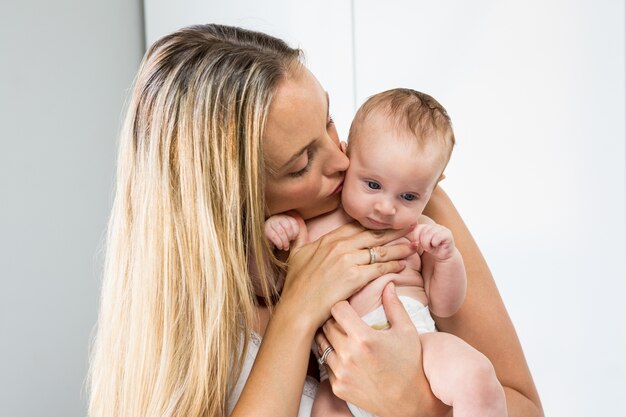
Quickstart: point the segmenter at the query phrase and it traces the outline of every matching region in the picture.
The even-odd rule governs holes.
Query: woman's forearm
[[[507,403],[508,417],[543,417],[544,415],[543,410],[534,403],[531,399],[515,389],[505,386],[503,386]]]
[[[279,303],[265,331],[262,343],[252,369],[245,386],[231,416],[236,417],[250,416],[261,417],[297,417],[305,379],[311,344],[315,330],[312,325],[296,318],[296,314],[285,305]]]

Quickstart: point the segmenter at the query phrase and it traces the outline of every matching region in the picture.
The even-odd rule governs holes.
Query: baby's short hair
[[[396,88],[373,95],[359,108],[350,127],[348,145],[352,144],[358,135],[358,130],[371,114],[383,112],[401,133],[407,132],[412,134],[421,146],[434,139],[439,141],[444,145],[446,152],[446,162],[449,160],[455,141],[450,118],[444,107],[430,95],[415,90],[404,88]]]

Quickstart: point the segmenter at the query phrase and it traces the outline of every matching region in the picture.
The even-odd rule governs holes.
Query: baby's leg
[[[506,403],[503,389],[497,378],[492,364],[484,355],[456,336],[440,332],[420,334],[423,351],[423,364],[425,375],[429,381],[433,394],[446,404],[453,407],[454,417],[507,417]]]
[[[335,396],[332,390],[329,380],[327,379],[320,383],[320,384],[315,397],[312,408],[311,417],[352,417],[352,414],[348,408],[346,402]]]

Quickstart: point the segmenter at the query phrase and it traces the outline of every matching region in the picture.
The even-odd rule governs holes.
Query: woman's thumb
[[[391,327],[395,325],[411,324],[410,318],[403,305],[397,295],[394,282],[390,282],[384,289],[382,295],[382,299],[384,310]]]

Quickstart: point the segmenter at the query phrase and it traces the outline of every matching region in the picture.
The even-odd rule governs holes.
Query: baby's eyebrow
[[[422,189],[422,191],[417,191],[415,188],[414,190],[408,191],[405,192],[407,193],[414,194],[419,197],[421,198],[421,196],[426,194],[428,191],[428,189]]]

